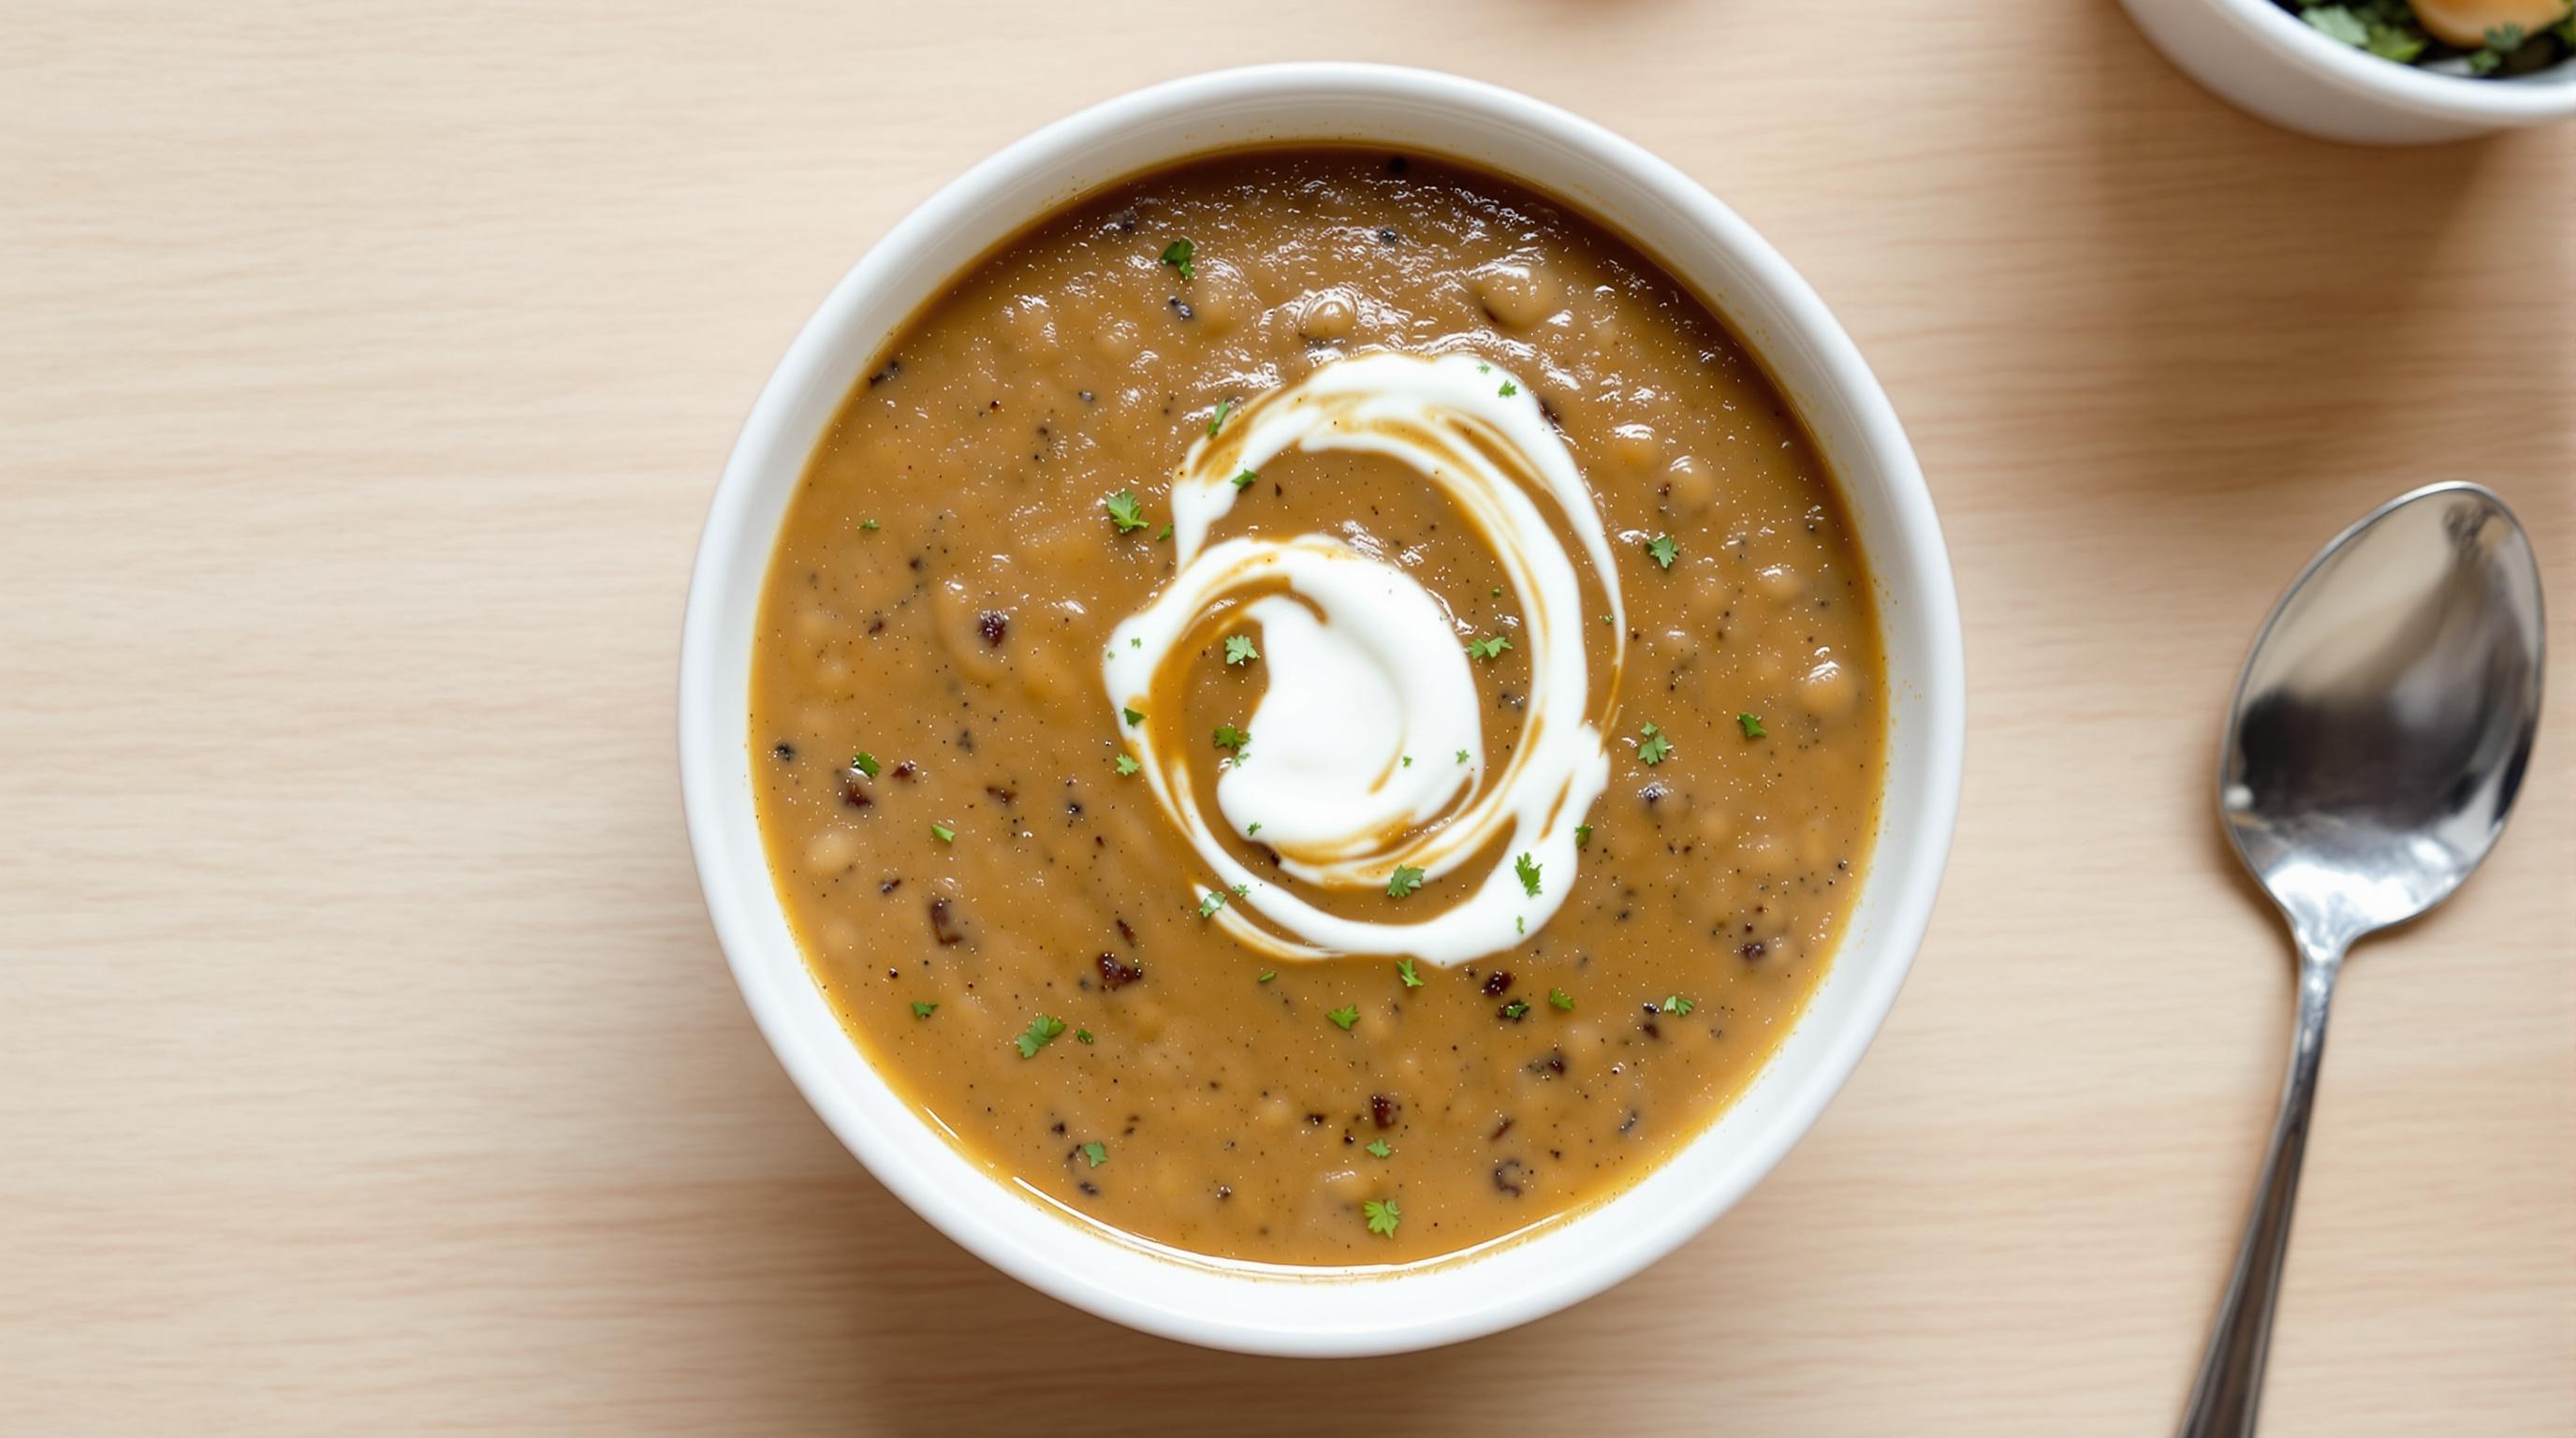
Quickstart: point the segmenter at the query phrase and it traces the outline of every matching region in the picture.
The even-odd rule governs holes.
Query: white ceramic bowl
[[[2392,145],[2449,141],[2576,116],[2576,62],[2564,62],[2535,74],[2500,80],[2445,75],[2386,60],[2327,37],[2269,0],[2121,0],[2137,25],[2172,62],[2220,97],[2278,126],[2319,138],[2363,144]]]
[[[838,285],[790,348],[747,420],[718,488],[692,580],[682,650],[679,739],[687,822],[714,927],[760,1028],[809,1102],[880,1180],[925,1219],[995,1266],[1066,1302],[1139,1329],[1214,1347],[1284,1355],[1360,1355],[1439,1345],[1516,1325],[1597,1293],[1675,1249],[1742,1196],[1809,1127],[1876,1034],[1920,943],[1950,842],[1962,763],[1963,659],[1950,569],[1926,487],[1894,412],[1852,344],[1808,286],[1743,222],[1682,173],[1601,127],[1514,93],[1437,73],[1369,66],[1311,63],[1237,70],[1172,82],[1118,98],[1043,129],[976,166],[897,224]],[[1811,427],[1846,494],[1879,585],[1893,705],[1881,834],[1845,941],[1803,1019],[1745,1097],[1670,1162],[1615,1197],[1525,1239],[1416,1269],[1301,1270],[1222,1264],[1168,1252],[1071,1220],[988,1176],[910,1111],[847,1038],[806,967],[774,893],[754,815],[746,688],[758,597],[781,520],[818,436],[889,334],[948,281],[957,265],[1078,195],[1181,157],[1255,143],[1345,139],[1467,160],[1518,178],[1613,223],[1709,298],[1768,364]]]

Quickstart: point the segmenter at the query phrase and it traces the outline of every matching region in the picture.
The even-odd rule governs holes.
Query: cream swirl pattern
[[[1338,361],[1252,402],[1216,434],[1193,443],[1170,496],[1179,568],[1169,585],[1115,630],[1103,669],[1110,704],[1147,713],[1127,734],[1159,804],[1227,891],[1210,916],[1238,940],[1285,959],[1402,954],[1449,966],[1508,948],[1540,930],[1568,894],[1580,858],[1574,830],[1608,783],[1606,729],[1625,646],[1626,618],[1608,535],[1571,455],[1525,385],[1503,368],[1472,357],[1379,353]],[[1515,741],[1499,761],[1489,753],[1464,630],[1447,606],[1404,569],[1331,534],[1206,539],[1242,494],[1231,478],[1291,450],[1366,452],[1399,461],[1440,489],[1495,552],[1523,616],[1511,642],[1526,652],[1533,676]],[[1148,704],[1158,676],[1216,613],[1258,629],[1269,684],[1214,787],[1214,814],[1191,785],[1178,746],[1193,741]],[[1587,557],[1611,626],[1611,659],[1598,710],[1585,647],[1583,585],[1549,509]],[[1398,866],[1422,870],[1422,888],[1369,920],[1326,912],[1296,890],[1384,890]],[[1270,846],[1292,884],[1275,883],[1243,862],[1213,827],[1220,820],[1238,840]],[[1524,854],[1540,875],[1534,895],[1514,865]],[[1463,895],[1449,880],[1482,862]],[[1196,883],[1203,907],[1217,891]]]

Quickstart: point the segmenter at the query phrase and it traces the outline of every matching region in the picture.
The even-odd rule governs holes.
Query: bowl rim
[[[684,815],[711,923],[758,1028],[810,1106],[878,1180],[924,1220],[988,1263],[1061,1302],[1146,1332],[1210,1347],[1283,1356],[1353,1356],[1399,1352],[1477,1337],[1541,1317],[1606,1290],[1695,1237],[1746,1193],[1807,1133],[1880,1031],[1919,950],[1950,850],[1964,765],[1965,660],[1952,569],[1920,466],[1883,389],[1820,298],[1771,246],[1705,188],[1653,153],[1597,124],[1509,89],[1437,71],[1347,62],[1297,62],[1193,74],[1117,95],[1036,130],[981,161],[919,204],[869,247],[801,328],[747,416],[713,495],[692,574],[681,643],[678,741]],[[882,1086],[863,1052],[833,1025],[838,1051],[824,1055],[805,1039],[795,1008],[825,1003],[791,938],[802,993],[782,990],[756,920],[783,912],[762,855],[760,885],[741,883],[719,825],[728,801],[726,735],[704,701],[739,687],[717,670],[724,582],[742,566],[747,503],[763,469],[758,457],[789,420],[800,389],[825,367],[872,289],[892,281],[895,254],[966,220],[971,203],[1025,172],[1039,172],[1085,139],[1152,125],[1217,101],[1314,99],[1320,93],[1439,106],[1512,131],[1521,143],[1573,148],[1670,208],[1749,274],[1822,375],[1884,483],[1885,535],[1872,543],[1873,568],[1885,582],[1893,539],[1915,579],[1904,596],[1921,617],[1917,724],[1924,733],[1913,819],[1900,833],[1883,810],[1862,901],[1886,889],[1868,941],[1885,955],[1859,974],[1846,1011],[1772,1103],[1720,1182],[1647,1210],[1646,1221],[1611,1232],[1596,1225],[1583,1261],[1543,1268],[1510,1292],[1468,1309],[1309,1327],[1264,1320],[1257,1301],[1218,1315],[1105,1284],[1062,1259],[1070,1245],[1119,1242],[1054,1214],[1040,1214],[1060,1235],[1031,1243],[976,1203],[949,1203],[951,1182],[904,1159],[840,1091],[835,1067],[853,1063]],[[1593,1209],[1613,1207],[1710,1141],[1724,1114]],[[1351,1283],[1363,1294],[1417,1270],[1326,1270],[1300,1282]],[[987,1170],[971,1181],[1032,1212],[1038,1206]],[[1278,1283],[1276,1274],[1219,1270],[1226,1288]],[[775,556],[775,525],[758,535],[759,576]],[[1574,1227],[1560,1224],[1506,1247],[1528,1249]],[[1758,1090],[1781,1066],[1776,1053],[1752,1083]],[[1060,196],[1021,219],[1023,224],[1067,202]],[[1478,1252],[1429,1267],[1492,1261]],[[1558,199],[1555,187],[1512,176]]]
[[[2496,79],[2442,74],[2377,56],[2329,38],[2271,0],[2207,0],[2249,40],[2291,63],[2305,66],[2337,87],[2370,100],[2449,119],[2504,124],[2576,113],[2576,57],[2527,75]]]

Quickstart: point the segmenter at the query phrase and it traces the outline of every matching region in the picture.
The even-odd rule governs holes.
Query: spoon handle
[[[2237,1258],[2210,1335],[2207,1350],[2179,1431],[2182,1438],[2249,1438],[2254,1433],[2272,1321],[2308,1132],[2331,995],[2343,956],[2342,948],[2303,943],[2294,1047],[2269,1148]]]

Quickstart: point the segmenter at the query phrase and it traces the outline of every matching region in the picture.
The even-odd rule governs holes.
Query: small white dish
[[[1142,1330],[1209,1346],[1279,1355],[1374,1355],[1458,1341],[1525,1322],[1597,1293],[1669,1253],[1738,1200],[1812,1124],[1881,1026],[1923,935],[1951,838],[1962,765],[1963,657],[1950,567],[1924,481],[1893,410],[1852,344],[1810,288],[1749,227],[1678,170],[1599,126],[1509,91],[1423,70],[1303,63],[1201,75],[1122,96],[1043,129],[976,166],[898,223],[836,287],[788,351],[745,424],[714,498],[692,581],[681,654],[679,746],[688,827],[713,924],[756,1022],[809,1102],[874,1175],[929,1222],[997,1267],[1068,1303]],[[1807,421],[1844,492],[1879,585],[1892,711],[1880,836],[1845,939],[1806,1014],[1748,1093],[1699,1137],[1622,1193],[1524,1237],[1426,1266],[1313,1270],[1231,1264],[1170,1252],[1057,1212],[990,1175],[924,1123],[872,1068],[838,1023],[791,935],[770,877],[754,812],[747,697],[752,633],[780,522],[820,434],[883,343],[970,258],[1086,191],[1191,155],[1281,141],[1351,141],[1466,160],[1519,179],[1609,221],[1710,299],[1764,361]]]
[[[2507,80],[2448,75],[2392,61],[2331,39],[2270,0],[2121,0],[2137,26],[2175,65],[2221,98],[2277,126],[2322,139],[2373,145],[2433,144],[2576,116],[2576,60]]]

